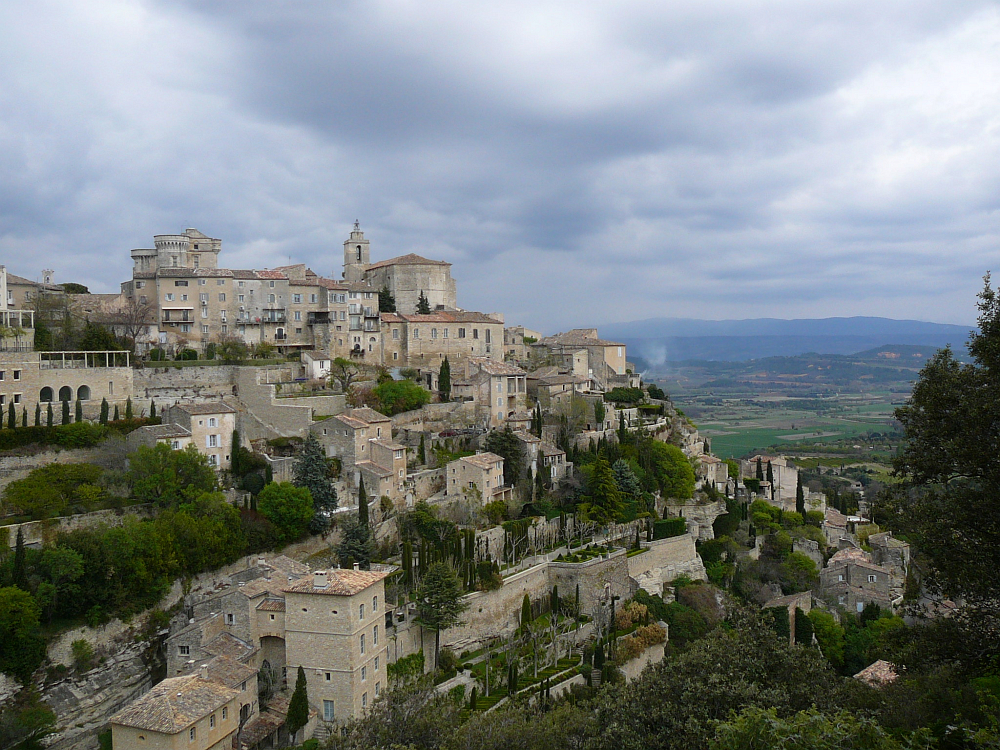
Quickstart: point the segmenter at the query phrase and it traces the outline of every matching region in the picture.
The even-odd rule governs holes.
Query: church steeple
[[[365,272],[370,263],[370,256],[369,241],[364,238],[364,234],[360,228],[360,223],[356,219],[349,237],[344,243],[344,279],[349,282],[357,282],[362,280]]]

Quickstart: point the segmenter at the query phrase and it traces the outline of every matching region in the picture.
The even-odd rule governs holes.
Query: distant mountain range
[[[642,369],[655,368],[666,363],[690,360],[741,361],[774,356],[792,356],[813,352],[821,354],[851,354],[888,345],[928,346],[938,348],[950,345],[957,351],[964,351],[969,332],[975,327],[918,321],[870,317],[783,320],[771,318],[739,320],[707,320],[672,318],[658,318],[598,326],[601,338],[623,341],[628,347],[629,359],[642,364]]]

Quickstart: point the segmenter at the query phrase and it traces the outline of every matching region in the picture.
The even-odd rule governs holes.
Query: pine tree
[[[75,417],[74,421],[78,423],[83,421],[83,414],[82,401],[77,397],[75,404]]]
[[[156,410],[155,401],[151,400],[150,405],[149,417],[154,419],[157,415],[156,414]]]
[[[314,517],[309,529],[314,533],[323,533],[329,526],[329,514],[338,507],[337,493],[331,482],[329,464],[322,447],[314,435],[310,433],[306,439],[302,453],[296,461],[293,468],[293,481],[296,486],[308,488],[312,495],[314,507]]]
[[[41,426],[41,410],[40,403],[36,402],[35,418],[34,423],[35,426]]]
[[[14,586],[23,590],[28,591],[28,586],[26,566],[26,553],[22,528],[19,524],[16,539],[12,576],[12,582]]]
[[[439,372],[439,388],[440,398],[442,402],[450,401],[451,391],[451,386],[450,363],[448,357],[445,357],[441,364]]]
[[[385,285],[378,291],[379,307],[379,312],[396,312],[396,304],[395,299],[387,285]]]
[[[416,308],[416,314],[430,314],[431,310],[428,300],[422,289],[419,294],[418,301]]]
[[[14,429],[16,426],[16,413],[14,404],[11,399],[8,406],[8,429]]]
[[[461,583],[453,570],[444,562],[435,562],[429,566],[416,595],[418,616],[416,621],[421,625],[435,631],[435,668],[437,667],[440,641],[440,632],[459,623],[462,613],[468,605],[463,601],[463,592]]]
[[[126,402],[124,418],[127,420],[131,420],[133,417],[133,409],[132,404],[130,396]]]
[[[599,454],[593,465],[593,470],[590,487],[588,514],[592,520],[601,525],[605,525],[621,517],[623,509],[622,496],[616,483],[614,474],[603,454]]]
[[[50,401],[47,408],[47,426],[52,428],[54,419],[52,404]]]
[[[106,425],[108,422],[110,408],[107,399],[103,397],[100,412],[99,423],[102,425]]]
[[[293,745],[295,736],[301,728],[305,726],[308,721],[309,710],[306,678],[301,664],[298,670],[294,691],[289,702],[285,725],[291,736]]]
[[[70,408],[69,406],[69,402],[69,400],[62,401],[62,420],[61,424],[65,425],[70,424],[71,418]]]
[[[796,512],[804,516],[805,512],[804,495],[801,474],[799,474],[798,477],[796,493]]]
[[[119,406],[116,402],[114,409],[112,421],[116,422],[120,420]]]
[[[358,491],[359,495],[358,504],[358,521],[365,529],[369,528],[369,519],[368,498],[365,489],[363,477],[359,479],[359,487]]]

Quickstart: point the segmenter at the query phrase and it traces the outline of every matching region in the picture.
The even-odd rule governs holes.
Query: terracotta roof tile
[[[450,266],[451,263],[439,260],[432,260],[412,253],[389,259],[372,264],[368,266],[368,270],[397,265],[435,265]]]
[[[327,571],[328,581],[326,588],[316,588],[314,584],[315,573],[286,586],[284,590],[287,593],[305,593],[340,596],[352,596],[375,584],[387,576],[389,572],[371,570],[367,571],[359,570],[334,569]]]
[[[238,695],[236,691],[219,683],[203,679],[197,675],[185,675],[164,680],[123,710],[111,717],[110,723],[169,734],[174,734],[183,730],[206,715],[228,703]]]

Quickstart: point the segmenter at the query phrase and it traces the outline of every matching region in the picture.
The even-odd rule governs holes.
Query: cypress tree
[[[130,396],[126,401],[125,412],[124,416],[126,420],[131,420],[133,417],[133,409],[132,404]]]
[[[69,400],[64,400],[66,401],[62,401],[62,419],[61,424],[65,425],[71,423],[71,417],[69,405]]]
[[[558,590],[558,586],[554,585],[551,591],[550,600],[550,609],[554,617],[558,613],[560,604]]]
[[[28,427],[28,418],[27,414],[26,407],[22,407],[22,414],[21,427]]]
[[[766,474],[766,478],[768,482],[773,488],[774,482],[774,477],[772,465],[770,459],[767,463]]]
[[[527,593],[525,593],[522,601],[521,620],[521,625],[522,629],[527,630],[528,626],[533,620],[531,606],[529,597]]]
[[[82,402],[78,397],[75,403],[75,422],[79,423],[83,421],[83,413]]]
[[[469,707],[470,711],[477,711],[477,699],[478,695],[476,686],[473,686],[471,691],[469,703]]]
[[[120,420],[120,416],[119,407],[117,403],[116,402],[114,409],[112,421],[116,422]]]
[[[448,357],[445,357],[441,364],[439,372],[439,388],[440,398],[442,402],[450,401],[451,386],[450,365]]]
[[[294,738],[297,733],[308,721],[309,710],[306,678],[301,664],[298,670],[294,691],[289,703],[286,719],[286,726],[294,742]]]
[[[35,418],[34,425],[39,427],[41,424],[41,410],[40,403],[36,402]]]
[[[109,413],[110,409],[107,399],[103,397],[100,412],[99,423],[102,425],[107,425],[109,417]]]
[[[53,424],[53,411],[52,404],[53,403],[49,402],[47,408],[47,426],[52,428]]]
[[[13,401],[11,400],[8,406],[8,429],[14,429],[16,426],[16,413]]]
[[[358,520],[361,525],[367,529],[369,526],[369,517],[368,500],[364,485],[363,477],[360,478],[359,485],[358,514]]]
[[[26,567],[26,553],[22,528],[19,524],[16,538],[15,551],[12,575],[12,582],[14,586],[23,590],[28,591],[28,585]]]
[[[758,456],[756,466],[756,478],[762,481],[764,480],[764,476],[761,458]]]
[[[149,417],[151,418],[155,418],[156,416],[156,412],[155,401],[151,400],[150,405]]]
[[[402,557],[402,564],[404,576],[404,586],[411,587],[413,583],[412,564],[412,543],[408,540],[403,542]]]
[[[425,465],[426,463],[425,440],[425,436],[422,432],[421,435],[418,450],[418,463],[421,465]]]
[[[801,474],[799,474],[798,477],[796,493],[796,511],[804,516],[805,512],[804,497],[804,490],[803,490]]]

